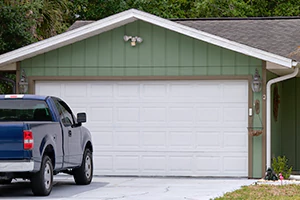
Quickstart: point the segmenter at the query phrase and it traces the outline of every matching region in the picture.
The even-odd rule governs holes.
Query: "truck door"
[[[59,117],[60,122],[62,130],[62,134],[63,142],[62,140],[63,152],[63,168],[70,167],[69,158],[70,155],[69,150],[69,139],[68,132],[69,128],[63,124],[64,115],[61,107],[56,98],[52,98],[58,111]]]
[[[81,165],[83,152],[81,144],[81,128],[80,126],[76,126],[77,122],[76,123],[75,118],[71,110],[67,104],[61,100],[57,99],[60,107],[62,111],[62,116],[61,121],[65,129],[65,137],[67,136],[66,142],[67,140],[68,142],[68,162],[69,166],[77,166]]]

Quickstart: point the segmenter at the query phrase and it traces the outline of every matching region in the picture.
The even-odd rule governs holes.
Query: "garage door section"
[[[67,101],[75,113],[85,111],[88,115],[88,122],[86,126],[91,130],[94,144],[94,154],[95,174],[102,175],[187,176],[248,176],[248,137],[247,133],[248,119],[247,115],[248,99],[248,81],[202,81],[74,81],[36,82],[36,94],[45,95],[55,95]]]

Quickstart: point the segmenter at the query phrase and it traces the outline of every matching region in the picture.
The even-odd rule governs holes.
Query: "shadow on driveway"
[[[96,189],[103,187],[109,183],[103,182],[93,182],[89,185],[76,185],[73,179],[65,180],[55,180],[54,178],[54,185],[51,194],[48,196],[51,198],[61,198],[70,197],[78,194],[87,192]],[[32,192],[31,189],[31,185],[29,181],[19,181],[19,179],[17,183],[15,181],[8,185],[1,185],[0,188],[0,198],[19,199],[38,198],[42,198],[40,197],[35,197]]]

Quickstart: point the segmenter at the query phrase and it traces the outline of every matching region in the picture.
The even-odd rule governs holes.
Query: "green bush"
[[[277,175],[278,177],[280,172],[284,178],[284,179],[288,179],[290,176],[292,171],[292,167],[289,168],[288,164],[286,163],[288,163],[288,159],[284,156],[283,157],[279,156],[277,158],[273,158],[272,161],[272,167],[275,172]]]

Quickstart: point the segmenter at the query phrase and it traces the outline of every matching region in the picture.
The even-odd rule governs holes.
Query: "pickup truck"
[[[26,180],[30,180],[33,194],[37,196],[48,196],[52,190],[53,184],[53,175],[63,172],[72,175],[77,185],[86,185],[91,183],[93,175],[93,158],[92,154],[93,150],[92,144],[91,135],[87,128],[83,127],[82,123],[86,122],[86,113],[78,113],[75,117],[69,106],[62,100],[56,97],[49,96],[27,95],[0,95],[0,184],[10,184],[12,180],[18,178]]]

